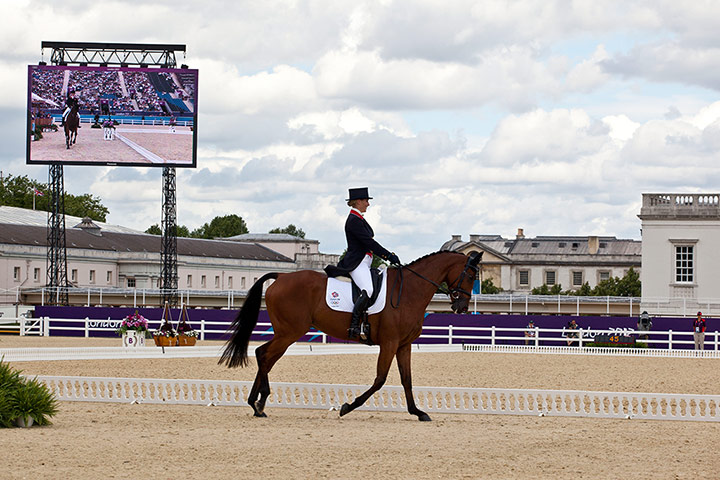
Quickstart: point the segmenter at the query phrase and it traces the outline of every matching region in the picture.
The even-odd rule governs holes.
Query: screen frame
[[[197,168],[198,118],[198,81],[199,73],[198,69],[182,68],[151,67],[97,66],[54,65],[28,65],[27,91],[26,150],[26,165],[73,165],[147,167],[152,168],[162,167]],[[193,110],[192,115],[188,114],[179,115],[184,118],[192,117],[192,158],[191,162],[169,161],[158,163],[107,160],[100,158],[80,161],[56,159],[32,159],[33,114],[33,72],[38,70],[43,71],[53,70],[68,71],[89,71],[102,72],[107,71],[161,73],[175,73],[192,74],[194,78],[194,86],[192,96]],[[170,118],[165,114],[158,114],[157,117]],[[90,124],[81,124],[86,128],[90,128]]]

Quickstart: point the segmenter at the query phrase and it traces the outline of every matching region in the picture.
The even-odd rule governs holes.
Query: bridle
[[[440,292],[448,295],[454,304],[460,299],[461,294],[471,297],[472,293],[462,288],[464,282],[468,276],[473,279],[477,277],[478,269],[477,263],[479,258],[470,256],[468,259],[462,271],[455,282],[455,286],[451,288],[446,285],[439,284],[407,266],[398,266],[399,275],[396,277],[395,282],[391,291],[390,300],[392,308],[398,308],[400,299],[402,293],[403,279],[403,269],[405,269],[422,279],[435,286]],[[392,295],[399,277],[400,285],[397,298],[397,304],[393,304]]]

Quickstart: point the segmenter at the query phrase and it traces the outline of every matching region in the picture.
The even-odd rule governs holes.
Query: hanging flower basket
[[[177,345],[177,331],[172,326],[172,320],[168,303],[166,301],[160,327],[152,333],[153,338],[156,345],[161,347]]]
[[[156,334],[159,332],[153,332],[153,338],[156,346],[162,346],[160,347],[171,346],[175,346],[177,343],[177,336],[172,336],[161,334]]]
[[[191,327],[187,310],[187,308],[184,304],[183,307],[178,324],[177,333],[178,331],[178,346],[192,346],[196,344],[198,336],[198,332]]]

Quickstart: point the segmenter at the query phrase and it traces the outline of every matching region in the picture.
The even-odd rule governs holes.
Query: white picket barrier
[[[416,405],[427,413],[515,415],[698,421],[720,422],[720,395],[699,395],[642,393],[470,388],[414,387]],[[64,376],[38,376],[61,401],[236,406],[245,406],[252,382],[238,381],[80,377]],[[332,410],[353,399],[367,389],[368,385],[330,385],[306,383],[271,383],[271,393],[267,401],[268,407]],[[407,411],[403,388],[399,386],[385,386],[365,403],[359,410],[402,412]]]

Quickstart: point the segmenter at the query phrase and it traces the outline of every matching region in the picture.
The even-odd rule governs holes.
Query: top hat
[[[345,200],[348,201],[363,199],[373,199],[369,195],[368,191],[368,187],[364,187],[360,188],[349,188],[349,198]]]

